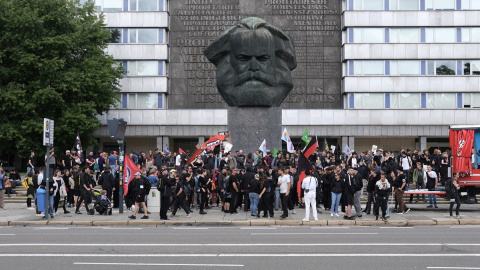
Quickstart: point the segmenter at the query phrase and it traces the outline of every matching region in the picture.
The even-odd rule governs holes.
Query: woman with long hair
[[[59,215],[57,211],[60,200],[63,200],[63,206],[64,214],[67,214],[71,212],[67,211],[66,206],[65,200],[66,194],[61,194],[61,189],[65,189],[66,188],[65,183],[62,177],[61,170],[57,169],[56,171],[55,169],[53,180],[57,183],[57,187],[59,187],[55,190],[54,197],[54,205],[55,215]]]

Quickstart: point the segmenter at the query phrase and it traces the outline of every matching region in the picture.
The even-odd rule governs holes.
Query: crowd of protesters
[[[171,217],[176,216],[180,207],[189,218],[194,210],[203,215],[212,207],[221,207],[221,211],[233,215],[242,210],[250,213],[252,217],[274,218],[276,211],[281,211],[280,218],[284,219],[290,214],[295,214],[295,208],[307,208],[305,220],[309,219],[311,208],[314,220],[318,219],[317,213],[322,207],[337,219],[344,212],[344,219],[353,219],[372,214],[383,219],[389,218],[390,210],[389,197],[395,200],[393,212],[403,214],[410,210],[404,201],[404,191],[412,188],[434,190],[449,179],[450,156],[448,152],[442,153],[436,148],[433,152],[401,149],[397,156],[392,152],[379,149],[374,154],[369,150],[360,153],[354,152],[348,157],[344,152],[337,156],[331,151],[316,151],[308,159],[314,169],[307,172],[299,190],[298,153],[276,153],[275,157],[270,150],[265,157],[261,151],[245,155],[241,150],[231,153],[215,153],[208,150],[189,162],[190,150],[180,154],[156,150],[147,152],[129,153],[130,157],[141,171],[129,185],[129,191],[125,198],[126,207],[135,213],[129,218],[135,218],[138,210],[148,219],[144,185],[148,183],[148,189],[155,188],[160,191],[160,219],[168,220],[167,211],[171,210]],[[80,209],[83,201],[88,214],[93,214],[93,210],[89,209],[90,195],[95,186],[100,185],[104,191],[104,197],[114,202],[113,208],[118,207],[118,173],[119,166],[117,153],[113,151],[109,153],[102,152],[95,155],[91,151],[82,161],[73,149],[61,157],[55,158],[53,147],[51,152],[44,158],[53,175],[50,186],[51,216],[57,215],[58,204],[63,201],[63,213],[70,213],[65,207],[75,207],[75,213],[81,214]],[[33,152],[27,170],[27,209],[33,209],[31,200],[35,198],[35,189],[46,184],[43,168],[35,173],[33,166]],[[8,177],[0,168],[1,192],[11,194],[11,186],[22,184],[19,175],[13,170]],[[437,207],[435,195],[428,195],[428,207]],[[420,202],[420,196],[410,195],[409,204]],[[361,208],[360,199],[366,196],[366,208]],[[458,196],[453,198],[457,205],[457,219],[459,204]],[[0,207],[3,208],[3,194]]]

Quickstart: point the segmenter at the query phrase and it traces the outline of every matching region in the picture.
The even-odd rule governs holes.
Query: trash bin
[[[155,212],[160,212],[160,193],[156,188],[152,188],[147,198],[147,207],[148,211],[152,213]]]
[[[46,190],[44,189],[39,188],[36,192],[36,197],[37,207],[39,212],[45,212],[46,196]]]

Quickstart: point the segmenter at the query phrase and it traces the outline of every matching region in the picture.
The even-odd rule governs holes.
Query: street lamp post
[[[117,119],[107,120],[110,137],[116,139],[119,145],[119,177],[120,181],[119,186],[119,213],[122,214],[123,212],[123,186],[124,178],[123,174],[124,164],[124,139],[127,122],[123,118]]]

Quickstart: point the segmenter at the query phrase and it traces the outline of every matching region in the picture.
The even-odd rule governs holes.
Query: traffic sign
[[[44,118],[44,124],[43,141],[43,145],[46,146],[53,146],[54,138],[54,120],[48,119],[49,118]]]

